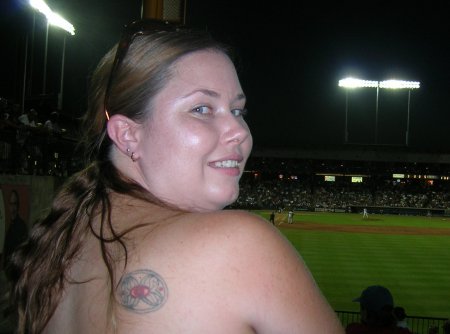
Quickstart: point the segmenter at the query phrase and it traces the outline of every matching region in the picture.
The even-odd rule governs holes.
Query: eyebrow
[[[197,93],[201,93],[208,96],[215,98],[219,98],[220,96],[220,94],[215,91],[207,89],[197,89],[183,96],[183,98],[186,98],[193,95]],[[245,94],[243,93],[239,93],[234,100],[235,101],[245,100],[246,98]]]

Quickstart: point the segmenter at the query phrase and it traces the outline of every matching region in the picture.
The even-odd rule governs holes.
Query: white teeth
[[[225,161],[218,161],[214,163],[214,166],[220,168],[234,168],[239,167],[239,162],[235,160],[227,160]]]

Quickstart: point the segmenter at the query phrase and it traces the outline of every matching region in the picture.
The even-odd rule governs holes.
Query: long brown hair
[[[127,247],[123,237],[131,230],[116,231],[112,226],[110,192],[125,194],[156,204],[166,205],[132,180],[128,179],[115,168],[110,158],[110,149],[113,144],[106,132],[106,118],[103,104],[106,87],[116,48],[112,48],[102,59],[93,74],[88,99],[88,108],[83,120],[83,142],[87,168],[69,178],[54,200],[48,215],[34,226],[29,241],[13,255],[13,266],[8,270],[15,283],[13,301],[18,313],[18,333],[38,333],[42,332],[55,311],[66,285],[71,283],[82,284],[84,282],[70,282],[67,273],[83,246],[83,237],[88,234],[94,235],[99,241],[103,259],[109,273],[110,295],[110,303],[114,304],[114,291],[117,280],[114,275],[114,261],[108,245],[119,245],[123,249],[126,267]],[[230,56],[229,50],[216,41],[207,32],[188,30],[162,32],[138,37],[133,41],[127,54],[116,75],[111,87],[108,111],[109,115],[122,114],[138,122],[144,122],[152,110],[152,102],[155,96],[170,80],[172,73],[172,65],[183,56],[193,52],[209,49],[224,53]]]

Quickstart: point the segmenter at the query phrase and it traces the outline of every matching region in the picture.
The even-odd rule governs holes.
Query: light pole
[[[379,88],[388,89],[408,89],[408,101],[407,118],[406,141],[406,146],[410,145],[409,144],[410,112],[410,98],[411,90],[420,88],[420,82],[412,81],[395,80],[373,81],[357,79],[349,77],[339,81],[339,86],[346,88],[345,130],[345,143],[348,143],[348,89],[369,87],[370,88],[376,88],[377,90],[376,96],[375,119],[375,144],[379,143],[378,142],[378,120],[379,98]]]
[[[379,83],[376,88],[377,89],[376,94],[376,100],[375,117],[375,144],[378,144],[378,117],[379,99]]]
[[[345,126],[344,141],[347,145],[348,141],[348,88],[346,91],[345,109]]]
[[[64,30],[72,35],[75,35],[75,29],[71,23],[66,20],[58,14],[52,11],[46,3],[42,0],[29,0],[30,5],[41,13],[45,15],[47,21],[44,59],[42,93],[45,94],[46,92],[46,69],[47,63],[48,41],[48,37],[49,25],[53,25],[58,27]],[[58,102],[58,107],[61,108],[62,107],[62,103],[63,81],[64,77],[63,73],[64,69],[66,39],[64,35],[61,71],[60,90]]]
[[[410,103],[411,93],[411,89],[409,89],[408,91],[408,95],[407,112],[407,120],[406,137],[405,142],[406,146],[409,146],[409,137],[410,119]]]
[[[46,80],[47,66],[48,46],[48,41],[49,27],[49,23],[47,20],[46,25],[45,41],[44,54],[43,74],[42,90],[42,94],[45,95],[46,91]]]
[[[64,72],[65,62],[65,57],[66,41],[66,37],[64,34],[63,43],[62,55],[61,64],[61,68],[60,85],[60,89],[58,99],[58,109],[60,110],[62,109],[63,95]]]
[[[416,89],[420,88],[420,82],[414,81],[392,80],[387,80],[380,82],[380,88],[395,89],[408,89],[408,94],[407,113],[406,136],[405,142],[406,146],[409,146],[410,114],[410,109],[411,91],[412,89]]]
[[[345,143],[348,143],[348,108],[349,104],[348,97],[348,93],[349,89],[360,88],[372,88],[376,87],[378,89],[378,81],[363,80],[349,77],[344,79],[339,80],[339,86],[346,88],[346,93],[345,116],[345,132],[344,136],[345,140]],[[378,90],[377,91],[376,114],[378,111]]]

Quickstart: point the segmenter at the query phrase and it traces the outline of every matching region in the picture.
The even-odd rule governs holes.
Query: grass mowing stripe
[[[412,305],[409,314],[447,317],[450,309],[448,292],[450,284],[447,279],[449,275],[449,237],[442,236],[414,236],[359,234],[347,233],[285,230],[284,233],[292,236],[291,241],[302,254],[320,287],[335,309],[357,310],[358,305],[349,301],[348,296],[355,297],[355,290],[359,291],[376,280],[391,288],[399,305]],[[294,218],[304,221],[310,221],[314,219],[323,223],[354,224],[363,224],[393,226],[435,227],[449,227],[448,218],[399,216],[382,216],[376,221],[365,221],[357,214],[301,213]],[[316,235],[323,236],[316,241],[319,245],[312,244]],[[366,265],[371,262],[371,267]]]
[[[358,304],[351,301],[368,285],[381,284],[391,289],[397,305],[404,306],[409,315],[444,317],[450,316],[450,253],[450,236],[414,235],[396,235],[353,233],[313,231],[286,229],[280,229],[300,253],[308,266],[322,291],[334,309],[358,311]],[[414,227],[424,223],[420,220],[415,220]]]

